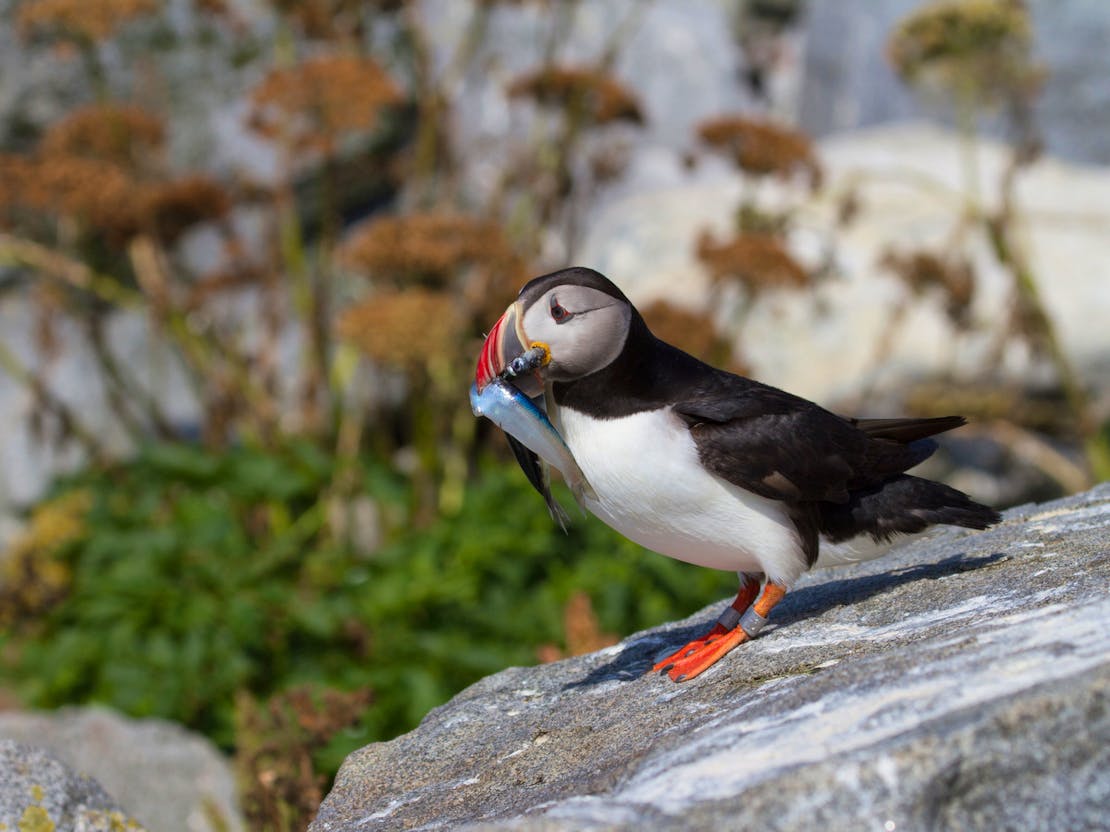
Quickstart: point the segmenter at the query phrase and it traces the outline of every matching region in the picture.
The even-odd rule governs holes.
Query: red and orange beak
[[[521,327],[519,301],[510,306],[494,325],[485,339],[476,368],[475,382],[479,392],[502,373],[508,363],[525,352],[527,339]],[[535,396],[543,391],[543,381],[537,372],[526,376],[517,376],[512,382],[527,395]]]

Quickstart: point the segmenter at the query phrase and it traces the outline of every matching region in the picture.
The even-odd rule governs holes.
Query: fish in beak
[[[479,394],[494,380],[507,374],[518,389],[531,399],[541,395],[544,389],[544,382],[539,369],[546,362],[547,356],[546,347],[542,348],[542,361],[531,361],[526,354],[542,345],[530,344],[521,324],[522,315],[521,304],[519,300],[509,307],[493,326],[485,339],[476,368],[475,383]]]
[[[538,403],[525,395],[513,384],[502,378],[494,378],[480,394],[476,382],[470,390],[470,400],[474,415],[487,417],[504,431],[518,463],[534,487],[543,497],[553,518],[565,531],[569,518],[551,494],[548,464],[558,469],[580,505],[585,497],[596,498],[595,494],[561,436],[548,419],[542,407],[542,399]]]

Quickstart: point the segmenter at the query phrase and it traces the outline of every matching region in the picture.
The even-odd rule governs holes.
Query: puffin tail
[[[975,529],[984,529],[998,522],[1002,517],[996,510],[976,502],[963,493],[943,484],[909,475],[901,474],[873,487],[851,492],[848,502],[842,504],[820,503],[819,531],[832,542],[844,541],[865,533],[876,541],[884,541],[896,534],[910,534],[920,532],[935,524],[955,525]]]

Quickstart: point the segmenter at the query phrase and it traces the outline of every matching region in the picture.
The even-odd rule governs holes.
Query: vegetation
[[[257,703],[299,688],[360,692],[369,704],[340,721],[350,727],[333,740],[316,730],[309,744],[320,772],[333,772],[345,754],[359,746],[410,729],[430,709],[467,684],[506,666],[593,648],[602,630],[624,634],[688,612],[734,588],[734,576],[681,564],[643,551],[593,519],[575,523],[566,536],[553,525],[523,477],[506,466],[485,466],[466,492],[461,512],[413,532],[404,479],[369,459],[363,460],[355,488],[375,500],[382,543],[371,553],[335,533],[327,493],[336,462],[307,441],[276,449],[232,448],[217,454],[189,445],[152,445],[125,463],[93,469],[59,486],[17,548],[34,568],[10,577],[8,586],[35,600],[20,607],[0,642],[6,680],[28,703],[43,707],[86,701],[104,702],[132,715],[168,717],[203,732],[228,748],[242,747],[247,724],[255,776],[268,743],[265,726],[284,717],[262,718]]]

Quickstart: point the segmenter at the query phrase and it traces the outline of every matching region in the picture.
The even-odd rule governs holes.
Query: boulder
[[[95,780],[76,773],[41,749],[0,738],[0,830],[19,830],[23,832],[47,832],[75,830],[82,832],[142,830],[141,824],[129,817]]]
[[[600,652],[547,665],[509,669],[484,679],[428,715],[418,729],[389,742],[370,745],[348,756],[311,829],[316,832],[422,829],[542,830],[737,829],[1088,829],[1105,828],[1110,782],[1110,482],[1054,503],[1013,508],[999,526],[981,533],[946,527],[892,548],[882,559],[807,575],[776,609],[764,635],[738,648],[701,676],[682,685],[647,671],[653,662],[709,627],[722,605],[714,604],[687,619],[644,632]]]
[[[237,803],[234,775],[228,763],[211,742],[171,722],[158,719],[131,719],[105,707],[68,707],[55,712],[0,712],[0,737],[41,748],[72,769],[95,778],[129,814],[139,819],[153,832],[236,832],[245,828]]]

